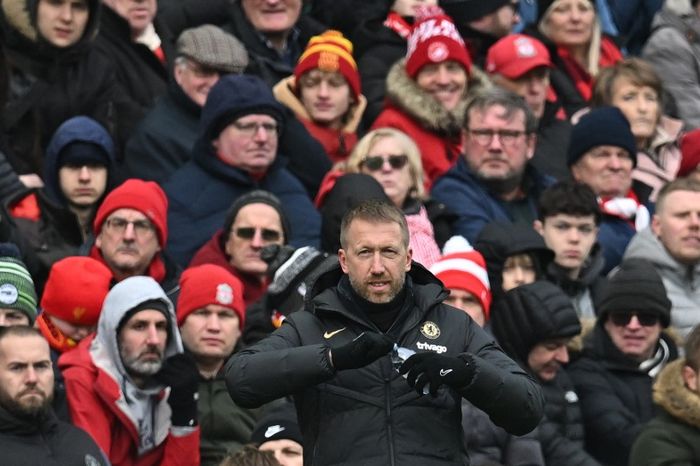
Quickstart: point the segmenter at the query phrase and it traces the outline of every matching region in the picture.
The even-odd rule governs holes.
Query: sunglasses
[[[609,317],[613,324],[622,327],[627,326],[630,322],[633,316],[636,316],[640,324],[641,325],[647,327],[656,325],[659,321],[659,316],[653,313],[625,312],[614,312],[616,313],[611,313]]]
[[[381,155],[373,156],[367,156],[362,159],[360,166],[364,167],[373,172],[380,170],[383,166],[385,161],[387,160],[392,169],[398,170],[404,167],[408,161],[408,155],[402,154],[400,155],[393,155],[385,156]]]
[[[235,229],[235,233],[238,238],[249,240],[253,239],[255,235],[256,231],[260,230],[261,234],[262,240],[268,242],[279,241],[281,237],[281,233],[276,230],[264,228],[246,227],[240,227]]]

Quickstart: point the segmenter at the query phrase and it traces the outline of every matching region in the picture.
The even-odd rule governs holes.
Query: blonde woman
[[[538,20],[537,31],[529,31],[548,46],[554,65],[550,77],[552,87],[569,117],[578,110],[586,106],[592,95],[594,80],[601,68],[611,66],[622,59],[621,52],[612,40],[602,35],[593,0],[538,0]]]
[[[388,198],[405,213],[410,233],[410,245],[413,250],[413,259],[429,268],[441,255],[435,237],[435,229],[430,218],[443,217],[445,215],[429,215],[428,211],[432,206],[426,197],[423,180],[423,171],[419,149],[413,140],[401,131],[391,128],[380,128],[367,133],[357,144],[347,160],[346,173],[362,173],[370,175],[379,182]]]

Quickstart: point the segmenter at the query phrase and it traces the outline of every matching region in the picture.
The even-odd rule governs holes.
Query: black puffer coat
[[[421,352],[434,351],[450,356],[470,353],[477,368],[472,382],[458,390],[442,386],[435,398],[417,395],[393,367],[389,354],[362,368],[337,372],[330,365],[327,349],[348,343],[362,332],[380,330],[368,320],[346,308],[347,297],[341,297],[337,285],[342,276],[340,267],[336,266],[320,276],[308,294],[306,310],[292,314],[275,333],[253,346],[234,355],[227,366],[227,383],[233,399],[241,406],[257,406],[288,394],[294,394],[305,450],[304,461],[306,465],[468,465],[460,426],[462,396],[489,414],[492,420],[512,433],[522,435],[532,430],[541,419],[542,399],[539,386],[502,352],[495,342],[465,314],[441,303],[447,294],[440,281],[414,262],[406,280],[407,297],[395,328],[391,328],[388,333],[400,346]]]
[[[109,466],[108,462],[99,448],[89,435],[82,430],[68,423],[59,421],[51,411],[44,419],[31,421],[17,418],[0,406],[0,451],[2,451],[2,464],[17,466],[32,466],[36,465],[49,466]]]
[[[624,466],[628,465],[628,456],[635,439],[644,425],[654,417],[656,410],[652,401],[652,385],[654,380],[648,371],[652,369],[660,370],[664,363],[678,358],[677,347],[670,337],[663,333],[657,348],[658,362],[646,370],[642,370],[638,363],[622,354],[613,343],[600,320],[593,331],[585,340],[582,357],[570,365],[567,370],[573,381],[580,399],[585,426],[586,448],[597,460],[605,464]]]

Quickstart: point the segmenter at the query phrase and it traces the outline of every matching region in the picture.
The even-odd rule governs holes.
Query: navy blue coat
[[[263,189],[276,195],[280,200],[285,214],[291,227],[290,244],[296,247],[308,245],[319,248],[320,238],[320,216],[300,181],[285,168],[280,154],[262,179],[256,180],[244,171],[226,164],[214,155],[209,142],[200,140],[195,146],[192,160],[176,171],[163,187],[169,200],[168,221],[169,235],[167,249],[176,262],[184,266],[188,264],[196,251],[223,226],[226,214],[233,201],[242,195],[256,189]]]
[[[464,236],[473,244],[481,231],[486,224],[496,221],[510,223],[515,221],[510,213],[506,203],[494,197],[470,170],[462,155],[455,165],[446,173],[435,181],[431,193],[434,199],[444,204],[448,210],[456,214],[458,218],[453,227],[454,234]],[[537,214],[537,201],[541,192],[555,181],[553,178],[539,174],[534,168],[527,166],[525,173],[525,182],[528,187],[526,201],[534,219]]]

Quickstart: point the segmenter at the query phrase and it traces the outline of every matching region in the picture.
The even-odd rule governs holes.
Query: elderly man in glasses
[[[655,414],[652,398],[652,385],[655,378],[666,364],[678,356],[676,345],[671,338],[661,331],[670,324],[671,305],[662,281],[652,264],[642,259],[629,259],[623,263],[609,281],[596,304],[598,317],[594,330],[585,338],[582,356],[568,368],[580,400],[584,420],[587,451],[601,463],[609,465],[627,465],[630,449],[641,429]]]
[[[162,189],[154,182],[148,182],[137,179],[128,179],[107,196],[96,213],[93,225],[95,241],[88,254],[108,266],[117,282],[133,276],[145,275],[155,279],[165,291],[169,298],[176,297],[179,277],[181,269],[163,252],[168,236],[167,219],[168,201]]]
[[[269,191],[278,197],[291,227],[288,239],[293,246],[318,245],[320,233],[320,218],[302,184],[285,166],[285,158],[278,156],[279,138],[284,131],[286,120],[285,110],[274,98],[271,91],[260,78],[247,75],[227,75],[219,80],[210,91],[201,115],[199,137],[194,147],[192,160],[176,171],[164,187],[169,199],[168,225],[172,233],[168,248],[180,265],[187,265],[194,254],[223,224],[230,206],[239,197],[256,189]]]
[[[526,102],[519,96],[503,89],[494,88],[476,95],[467,106],[462,134],[463,155],[453,168],[435,182],[431,193],[436,200],[443,203],[458,216],[454,226],[454,233],[465,237],[473,244],[485,225],[493,221],[532,225],[537,218],[536,205],[540,193],[555,180],[540,174],[530,163],[533,156],[536,140],[536,120]]]

